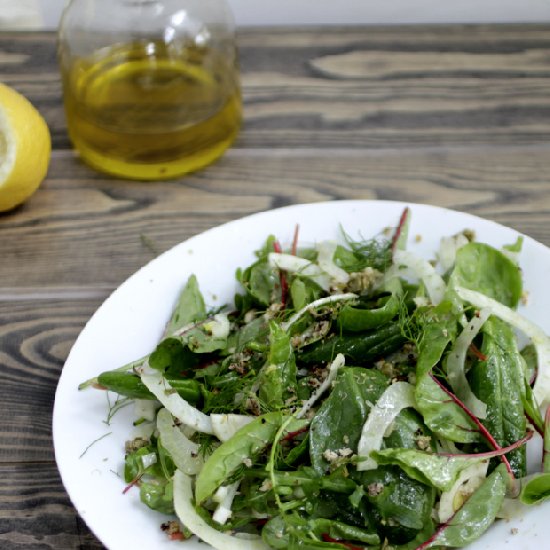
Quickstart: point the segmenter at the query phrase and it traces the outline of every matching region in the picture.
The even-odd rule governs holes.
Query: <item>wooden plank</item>
[[[28,463],[12,464],[0,464],[0,547],[4,550],[15,550],[25,547],[44,550],[98,550],[104,548],[89,530],[72,505],[63,487],[55,463]]]
[[[239,34],[246,121],[235,148],[319,147],[366,148],[451,146],[455,145],[538,144],[547,143],[550,137],[550,26],[456,26],[365,28],[347,30],[345,34],[339,29],[248,29]],[[2,80],[25,93],[41,110],[49,123],[56,148],[69,148],[55,50],[55,34],[3,33],[0,37],[0,69]]]
[[[92,299],[32,299],[0,301],[0,408],[0,418],[4,419],[0,432],[0,465],[18,461],[54,461],[51,434],[51,420],[56,387],[63,365],[78,334],[105,296],[99,295]]]
[[[208,169],[178,181],[148,184],[109,180],[76,161],[70,154],[56,155],[49,177],[40,190],[18,211],[0,216],[0,257],[2,261],[0,288],[48,287],[52,290],[80,285],[86,287],[113,288],[160,252],[211,227],[252,213],[290,204],[345,199],[384,199],[433,204],[473,213],[513,227],[550,245],[550,227],[547,222],[550,205],[550,146],[525,148],[463,148],[450,151],[444,148],[376,151],[304,150],[280,150],[232,151],[219,162]]]

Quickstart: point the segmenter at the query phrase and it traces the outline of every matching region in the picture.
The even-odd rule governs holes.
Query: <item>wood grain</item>
[[[472,213],[508,225],[550,245],[550,27],[542,25],[453,26],[322,29],[248,29],[239,33],[246,122],[236,144],[220,161],[204,171],[176,181],[148,184],[117,180],[101,175],[81,163],[73,153],[67,136],[56,56],[56,36],[51,33],[0,33],[0,80],[22,91],[43,112],[52,132],[54,149],[49,175],[40,190],[22,207],[0,216],[0,414],[4,420],[0,434],[0,548],[8,550],[103,549],[81,520],[64,492],[55,464],[51,435],[51,418],[56,385],[68,352],[84,324],[113,288],[162,251],[209,228],[249,214],[291,204],[346,199],[382,199],[433,204]]]
[[[239,38],[245,106],[245,123],[235,148],[325,147],[370,148],[503,144],[541,144],[549,140],[550,100],[547,83],[550,76],[550,37],[543,26],[466,26],[440,27],[434,26],[349,29],[298,29],[290,30],[250,29],[241,31]],[[55,35],[46,33],[33,40],[25,34],[10,33],[0,36],[0,71],[3,81],[24,92],[41,110],[49,123],[56,148],[69,148],[62,105],[57,63]]]
[[[0,464],[0,547],[4,550],[19,550],[23,548],[31,550],[94,550],[104,548],[91,533],[77,514],[62,486],[57,469],[53,463],[32,463],[22,464]]]
[[[550,245],[550,228],[546,222],[550,208],[550,146],[513,148],[443,148],[378,151],[304,150],[277,150],[231,151],[220,162],[206,170],[176,182],[140,183],[110,180],[79,163],[69,153],[56,155],[47,180],[40,191],[17,212],[0,217],[0,256],[3,260],[0,272],[0,287],[74,287],[78,285],[113,288],[160,252],[210,227],[256,212],[291,204],[346,199],[382,199],[435,204],[473,213],[512,227]]]
[[[50,462],[54,460],[51,431],[51,421],[55,391],[62,367],[75,340],[89,318],[106,296],[99,294],[95,299],[35,299],[28,295],[25,299],[0,302],[0,417],[6,420],[0,429],[0,464],[15,462]]]

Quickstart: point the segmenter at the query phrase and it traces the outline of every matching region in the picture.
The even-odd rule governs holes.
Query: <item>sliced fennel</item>
[[[440,499],[440,503],[438,512],[439,522],[444,523],[450,519],[463,504],[466,499],[482,484],[487,475],[489,461],[482,461],[484,462],[475,463],[462,471],[450,490],[442,492]]]
[[[362,430],[357,453],[359,457],[363,457],[366,459],[358,463],[357,468],[360,471],[375,469],[377,465],[376,461],[370,457],[370,452],[380,450],[384,436],[387,430],[398,415],[403,409],[416,406],[414,386],[406,382],[396,382],[388,387],[371,410]]]
[[[213,497],[213,500],[219,503],[213,515],[213,519],[217,524],[223,525],[231,518],[232,514],[231,506],[236,495],[240,484],[240,480],[228,486],[220,487]]]
[[[176,466],[185,473],[189,475],[196,475],[202,468],[204,461],[199,452],[199,445],[191,441],[184,435],[179,427],[174,424],[172,415],[167,409],[163,408],[159,412],[157,416],[157,427],[162,444],[169,452]]]
[[[242,538],[237,535],[229,535],[221,532],[207,524],[205,520],[195,511],[191,477],[177,469],[174,476],[174,506],[176,514],[185,527],[195,534],[198,538],[209,544],[217,550],[268,550],[269,547],[264,543],[260,537],[250,538]]]
[[[345,365],[345,357],[339,353],[329,367],[329,373],[327,377],[310,398],[304,403],[302,407],[295,415],[298,420],[304,417],[314,405],[322,395],[332,384],[336,378],[339,369]]]
[[[241,428],[252,421],[255,417],[235,414],[210,414],[213,432],[220,441],[227,441]]]
[[[399,276],[405,273],[401,270],[409,271],[421,280],[425,287],[432,304],[437,305],[442,301],[446,290],[446,285],[442,277],[436,271],[430,262],[408,251],[402,250],[396,250],[394,253],[394,265],[391,269],[393,276]]]
[[[486,321],[489,317],[491,313],[490,308],[485,308],[480,311],[464,326],[462,331],[454,343],[452,348],[447,357],[446,364],[448,381],[455,393],[478,418],[484,419],[487,415],[487,405],[477,398],[471,389],[466,377],[465,364],[468,349]]]
[[[212,422],[209,416],[203,413],[191,405],[178,394],[169,384],[160,371],[150,371],[141,375],[141,379],[144,384],[167,409],[184,424],[204,433],[213,434]]]
[[[344,270],[336,265],[333,260],[337,245],[335,241],[323,241],[316,246],[318,252],[317,263],[322,270],[329,275],[334,282],[340,284],[345,284],[349,282],[350,278],[349,274]]]
[[[535,399],[540,407],[545,408],[550,404],[550,339],[541,328],[517,312],[495,300],[481,293],[458,286],[455,289],[459,297],[463,300],[481,309],[488,308],[492,314],[504,321],[523,333],[530,338],[537,351],[538,363],[538,372],[533,391]]]
[[[319,285],[323,290],[327,291],[330,289],[331,277],[316,264],[306,259],[294,255],[274,252],[268,255],[270,265],[279,269],[297,274],[303,277],[310,279]]]

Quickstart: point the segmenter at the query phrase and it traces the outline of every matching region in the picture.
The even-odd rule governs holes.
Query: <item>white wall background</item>
[[[233,9],[238,25],[321,24],[384,24],[439,23],[455,22],[459,23],[550,22],[550,0],[334,0],[228,0]],[[52,29],[56,28],[65,0],[0,0],[0,28],[23,26],[34,28],[41,26]]]

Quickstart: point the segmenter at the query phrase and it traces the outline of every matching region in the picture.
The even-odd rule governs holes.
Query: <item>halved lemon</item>
[[[48,169],[51,153],[51,139],[48,127],[44,119],[34,106],[22,95],[6,85],[0,84],[0,212],[11,210],[29,198],[36,190],[44,179]]]

